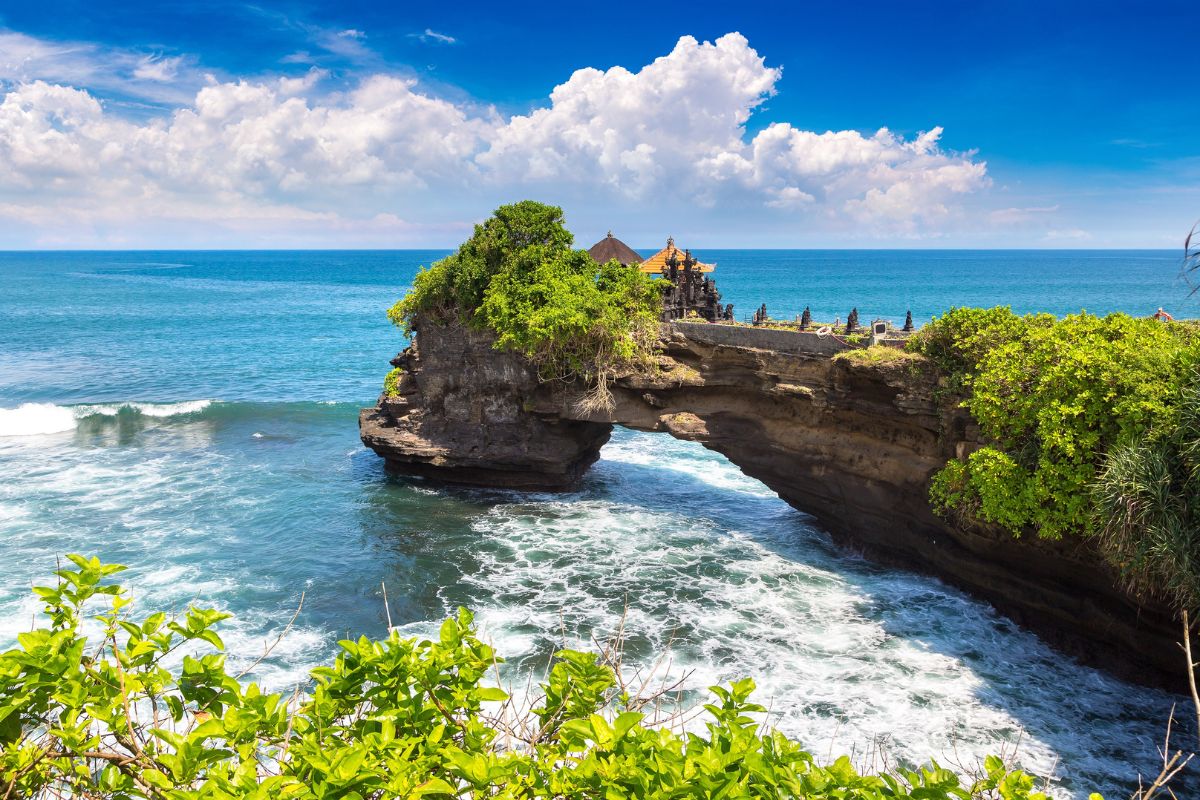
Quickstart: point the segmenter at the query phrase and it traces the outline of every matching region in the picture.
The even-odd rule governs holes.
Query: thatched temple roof
[[[642,256],[620,240],[614,237],[610,230],[606,237],[591,247],[588,252],[596,262],[602,264],[614,259],[626,266],[643,262]]]

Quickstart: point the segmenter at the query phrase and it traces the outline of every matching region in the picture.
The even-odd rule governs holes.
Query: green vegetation
[[[1145,583],[1154,574],[1139,547],[1131,544],[1129,524],[1123,537],[1116,535],[1112,515],[1118,504],[1111,496],[1105,502],[1097,481],[1103,475],[1129,477],[1129,467],[1105,467],[1109,457],[1123,461],[1172,440],[1179,428],[1193,370],[1200,361],[1200,338],[1195,327],[1115,314],[1100,318],[1084,313],[1059,319],[1047,314],[1019,317],[1006,308],[952,310],[910,339],[909,348],[933,360],[943,371],[948,389],[966,394],[963,404],[980,424],[986,445],[963,460],[952,461],[933,479],[931,498],[937,508],[1005,527],[1016,534],[1033,527],[1041,536],[1092,535],[1105,531],[1106,554],[1133,580]],[[1174,561],[1156,561],[1179,580],[1198,587],[1193,567],[1178,573],[1174,570],[1197,562],[1196,546],[1176,537],[1171,544],[1144,545],[1159,553],[1170,548]]]
[[[1194,375],[1191,387],[1185,390],[1177,422],[1154,435],[1129,439],[1118,444],[1109,454],[1096,488],[1102,524],[1100,534],[1104,549],[1120,567],[1134,590],[1167,601],[1184,610],[1200,608],[1200,375]]]
[[[383,386],[383,392],[385,396],[394,397],[399,394],[399,382],[403,374],[403,369],[396,367],[391,370],[385,378]]]
[[[1115,314],[1102,318],[1080,313],[1059,320],[1048,314],[1018,317],[1006,309],[953,309],[912,338],[908,347],[936,361],[948,375],[952,386],[970,392],[963,404],[979,423],[988,445],[964,461],[951,464],[934,483],[934,501],[943,507],[964,507],[983,521],[1001,524],[1016,533],[1031,525],[1047,538],[1094,531],[1090,491],[1107,450],[1118,441],[1173,421],[1189,366],[1200,358],[1193,329]]]
[[[869,347],[842,351],[833,356],[833,361],[846,361],[851,363],[869,365],[902,364],[912,364],[921,360],[921,356],[916,353],[894,347],[882,345],[874,345]]]
[[[657,281],[614,261],[598,266],[585,251],[570,249],[574,238],[565,228],[561,208],[525,201],[497,209],[455,253],[417,274],[412,291],[388,311],[389,318],[407,332],[421,317],[445,323],[455,320],[496,333],[496,347],[524,353],[538,366],[543,379],[580,380],[593,384],[604,394],[607,381],[619,370],[647,362],[656,338],[662,296]]]
[[[811,800],[1045,800],[1029,775],[1007,770],[999,758],[988,758],[977,781],[969,785],[937,765],[875,776],[860,774],[845,756],[824,767],[793,741],[760,725],[763,707],[751,702],[752,681],[713,688],[704,733],[679,734],[653,719],[655,701],[626,692],[609,662],[587,652],[561,651],[531,710],[522,713],[502,689],[490,685],[500,659],[476,637],[468,611],[445,621],[436,640],[402,639],[394,632],[383,641],[344,641],[333,665],[314,670],[309,695],[272,695],[228,672],[222,649],[215,625],[229,615],[195,607],[179,620],[157,612],[137,621],[129,616],[130,597],[104,580],[124,568],[73,555],[57,586],[34,589],[45,603],[45,626],[19,636],[19,646],[0,655],[0,797],[148,798],[178,800],[206,798],[585,798],[599,800],[627,798],[807,798]],[[97,617],[103,632],[89,640],[81,633],[90,600],[106,598],[109,607]],[[178,670],[167,667],[175,653],[186,653]]]

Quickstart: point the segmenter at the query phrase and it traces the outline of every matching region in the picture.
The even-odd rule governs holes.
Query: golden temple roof
[[[654,255],[642,262],[639,267],[642,272],[659,276],[667,266],[668,260],[674,255],[678,262],[680,271],[682,270],[686,252],[676,247],[673,238],[668,238],[667,246]],[[704,273],[712,272],[717,264],[705,264],[697,261],[691,269]]]

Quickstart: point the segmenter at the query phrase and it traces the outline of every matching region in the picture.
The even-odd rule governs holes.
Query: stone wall
[[[856,347],[832,335],[820,336],[814,331],[785,330],[774,328],[676,321],[671,323],[673,329],[689,339],[702,344],[752,348],[790,354],[828,357]]]

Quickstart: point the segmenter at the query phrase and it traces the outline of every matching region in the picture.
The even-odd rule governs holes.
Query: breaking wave
[[[0,437],[48,435],[73,431],[80,420],[98,416],[113,417],[120,415],[137,415],[154,418],[165,418],[199,413],[208,408],[214,401],[205,399],[172,403],[153,403],[133,402],[63,406],[47,403],[26,403],[12,409],[0,409]]]

